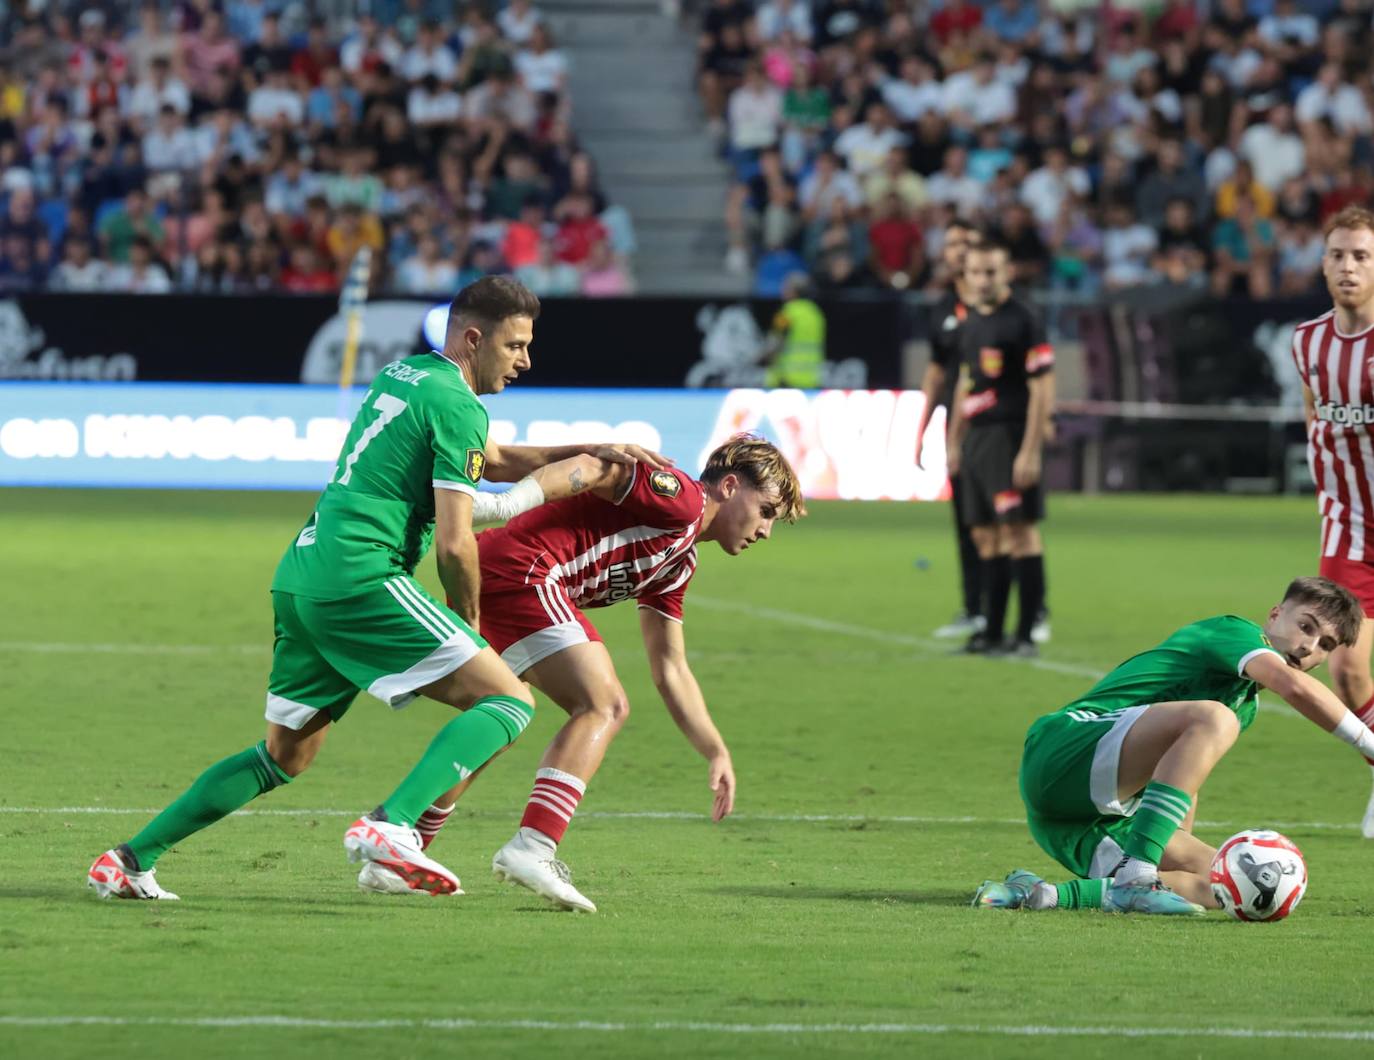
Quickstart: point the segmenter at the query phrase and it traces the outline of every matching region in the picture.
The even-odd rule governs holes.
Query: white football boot
[[[1374,793],[1372,793],[1364,815],[1361,828],[1363,837],[1367,839],[1374,839]]]
[[[163,889],[155,879],[155,870],[134,873],[125,864],[116,850],[112,849],[99,856],[88,871],[87,885],[102,899],[112,898],[142,900],[179,900],[179,896]]]
[[[370,862],[389,870],[404,886],[436,896],[462,893],[460,880],[454,873],[424,853],[418,831],[395,823],[375,820],[365,815],[353,823],[345,834],[344,845],[349,860]]]
[[[364,892],[384,894],[423,895],[429,893],[421,889],[413,888],[407,881],[390,869],[375,861],[365,861],[358,875],[358,888]],[[450,893],[456,896],[465,893],[461,888]]]
[[[565,863],[554,856],[551,849],[529,841],[522,834],[518,834],[494,855],[492,862],[493,873],[499,880],[523,886],[563,909],[592,913],[596,912],[595,904],[579,892],[572,884],[570,871]]]

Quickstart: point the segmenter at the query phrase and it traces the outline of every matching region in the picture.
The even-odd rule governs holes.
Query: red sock
[[[426,850],[455,808],[456,804],[443,808],[432,804],[416,821],[415,827],[422,840],[422,848]]]
[[[1355,712],[1357,717],[1368,727],[1374,728],[1374,695],[1367,702]],[[1366,757],[1366,761],[1374,768],[1374,758]]]
[[[553,768],[542,768],[537,771],[535,783],[521,822],[521,827],[530,827],[549,837],[555,845],[561,841],[580,801],[585,792],[585,782],[574,775]]]

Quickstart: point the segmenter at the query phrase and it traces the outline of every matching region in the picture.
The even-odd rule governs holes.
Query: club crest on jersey
[[[681,484],[677,477],[669,471],[663,470],[658,470],[651,473],[649,480],[649,484],[652,491],[662,496],[672,498],[677,496],[681,489]]]
[[[466,477],[475,482],[480,480],[485,469],[486,457],[482,449],[467,449],[464,470]]]
[[[1004,366],[1004,359],[1003,352],[998,348],[984,347],[979,349],[979,364],[980,370],[985,377],[992,378],[998,378],[1002,374]]]

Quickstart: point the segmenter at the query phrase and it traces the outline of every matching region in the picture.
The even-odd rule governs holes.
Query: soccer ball
[[[1299,848],[1282,834],[1271,830],[1249,830],[1237,834],[1226,840],[1218,850],[1211,864],[1210,879],[1213,894],[1229,917],[1243,921],[1276,921],[1287,917],[1296,907],[1304,895],[1308,880],[1305,861]]]

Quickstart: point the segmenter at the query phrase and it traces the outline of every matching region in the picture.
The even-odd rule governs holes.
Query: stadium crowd
[[[1257,297],[1307,292],[1319,282],[1322,220],[1347,203],[1374,203],[1371,0],[1133,0],[1103,4],[1073,0],[936,0],[928,5],[885,0],[710,0],[700,16],[698,89],[709,120],[735,173],[725,217],[730,243],[726,266],[739,274],[753,268],[756,292],[776,295],[785,276],[799,270],[813,274],[820,288],[939,286],[941,233],[958,215],[998,231],[1010,247],[1019,282],[1082,294],[1165,283]]]
[[[304,4],[272,0],[188,0],[142,4],[18,0],[0,7],[0,291],[335,291],[360,247],[373,248],[373,285],[393,291],[446,295],[488,272],[511,272],[541,295],[612,295],[630,291],[633,233],[625,210],[606,204],[593,163],[572,134],[567,61],[531,0],[512,0],[498,11],[431,0],[379,0],[356,19],[309,18]]]

